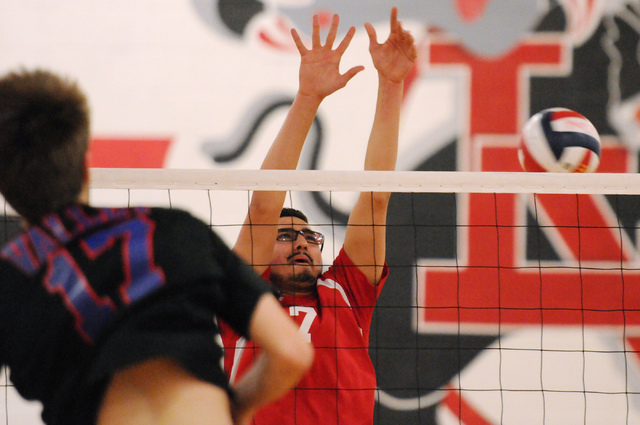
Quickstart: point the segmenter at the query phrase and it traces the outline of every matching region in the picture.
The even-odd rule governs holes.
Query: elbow
[[[314,358],[314,347],[309,343],[302,341],[302,343],[297,344],[289,351],[289,355],[287,360],[289,363],[290,370],[301,378],[312,366]]]
[[[306,374],[313,364],[314,356],[314,349],[311,344],[304,341],[300,337],[300,341],[291,344],[285,352],[281,353],[280,361],[284,368],[293,380],[297,382]]]
[[[302,353],[300,357],[301,367],[305,373],[310,369],[313,363],[315,357],[314,350],[313,346],[309,343],[305,343],[303,346]]]
[[[277,199],[274,203],[274,200],[262,193],[254,194],[254,195],[249,208],[249,217],[259,221],[265,218],[279,217],[282,209],[282,205],[284,201],[280,202]]]
[[[389,192],[374,192],[372,201],[375,207],[376,206],[386,206],[388,203],[390,199],[391,193]]]
[[[380,214],[386,214],[387,209],[390,201],[391,193],[389,192],[373,192],[371,200],[371,206],[374,212]]]

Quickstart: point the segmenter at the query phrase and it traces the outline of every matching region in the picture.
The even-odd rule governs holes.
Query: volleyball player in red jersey
[[[385,261],[385,225],[390,193],[361,193],[350,215],[342,249],[330,268],[323,273],[321,255],[323,236],[309,228],[306,217],[300,211],[283,208],[286,193],[255,191],[252,197],[247,218],[233,249],[268,280],[279,294],[281,304],[300,326],[300,330],[315,347],[315,358],[312,368],[298,385],[282,399],[261,409],[253,419],[257,425],[322,424],[371,424],[373,420],[374,396],[376,385],[375,372],[368,353],[369,331],[373,309],[388,272]],[[295,30],[291,33],[301,55],[298,92],[286,119],[262,165],[261,169],[295,169],[304,143],[320,104],[325,97],[345,86],[364,67],[353,67],[343,74],[339,72],[340,61],[354,34],[355,28],[351,27],[337,48],[333,51],[339,20],[335,14],[325,44],[321,45],[318,16],[314,17],[311,49],[306,48]],[[365,159],[364,170],[395,170],[400,114],[404,81],[415,62],[416,52],[412,36],[404,30],[397,18],[397,8],[392,8],[390,20],[391,30],[387,41],[379,45],[373,25],[364,24],[370,40],[369,50],[378,75],[378,92],[375,114]],[[241,377],[259,350],[223,328],[226,355],[225,366],[232,382]]]

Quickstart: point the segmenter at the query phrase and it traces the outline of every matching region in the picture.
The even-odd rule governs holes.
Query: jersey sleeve
[[[344,291],[350,305],[353,309],[361,329],[368,329],[376,302],[379,295],[389,274],[388,266],[385,262],[382,275],[378,285],[374,285],[370,284],[367,278],[357,265],[354,264],[343,248],[342,248],[329,269],[322,274],[322,279],[335,281]]]
[[[226,322],[230,328],[242,336],[248,337],[248,328],[257,302],[269,289],[268,285],[228,247],[226,243],[204,222],[185,211],[179,210],[153,209],[153,216],[158,224],[155,240],[156,248],[154,255],[163,268],[167,282],[191,281],[196,282],[208,281],[215,289],[215,308],[216,316]]]
[[[270,289],[266,282],[257,274],[218,237],[215,233],[211,231],[211,236],[216,252],[216,259],[224,271],[224,278],[221,283],[221,289],[226,302],[220,306],[220,317],[236,332],[242,336],[249,337],[249,324],[258,300],[265,294],[271,295]]]

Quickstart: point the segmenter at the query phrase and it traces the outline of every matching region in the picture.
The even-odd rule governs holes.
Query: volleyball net
[[[370,353],[378,378],[375,423],[432,424],[640,424],[640,256],[638,252],[638,223],[640,212],[640,174],[556,174],[536,173],[177,170],[92,169],[91,203],[102,206],[157,206],[186,209],[209,224],[232,246],[243,222],[253,190],[287,190],[286,205],[306,212],[312,228],[326,235],[323,262],[329,265],[342,246],[349,211],[361,191],[392,192],[387,221],[387,258],[390,274],[376,306],[371,330]],[[0,377],[0,425],[36,424],[38,407],[20,402],[4,372]],[[3,233],[6,238],[20,223],[5,205]]]

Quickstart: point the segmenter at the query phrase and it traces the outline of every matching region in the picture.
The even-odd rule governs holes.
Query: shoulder
[[[145,214],[150,216],[157,220],[176,220],[188,222],[194,222],[199,224],[204,225],[204,222],[197,218],[187,211],[182,209],[153,207],[149,208],[142,207],[138,208],[133,209],[141,214]]]
[[[344,248],[341,248],[338,254],[333,261],[331,267],[321,275],[324,277],[325,275],[330,278],[335,275],[335,269],[339,268],[346,272],[350,275],[353,274],[357,277],[359,273],[364,277],[364,275],[354,263],[347,253]]]
[[[343,247],[340,251],[338,255],[334,260],[331,267],[327,271],[322,274],[323,278],[326,274],[328,278],[340,278],[349,281],[365,281],[368,286],[376,287],[377,286],[381,288],[389,273],[388,265],[385,261],[381,279],[377,285],[373,285],[369,282],[367,276],[362,271],[358,265],[354,263],[354,262]]]
[[[192,246],[196,247],[198,246],[209,245],[213,246],[226,245],[218,235],[212,230],[211,226],[189,212],[184,210],[178,209],[159,208],[155,207],[140,211],[141,213],[146,214],[154,224],[156,229],[155,234],[156,238],[173,240],[176,245]]]
[[[326,287],[332,289],[339,289],[353,285],[359,285],[362,283],[367,283],[366,277],[353,262],[343,248],[341,249],[338,255],[333,262],[329,269],[322,273],[318,280],[318,288]]]
[[[347,253],[343,246],[339,252],[337,257],[334,259],[333,264],[334,265],[355,266],[351,258]]]
[[[369,283],[367,277],[355,263],[351,259],[343,248],[333,262],[332,266],[320,276],[318,283],[319,292],[324,288],[342,291],[345,297],[353,301],[361,299],[370,301],[376,299],[379,294],[387,275],[387,268],[386,264],[381,283],[376,286]],[[357,302],[354,304],[361,304]]]
[[[187,235],[194,234],[211,233],[211,227],[204,222],[187,211],[180,209],[159,208],[155,207],[151,208],[141,209],[140,212],[147,215],[157,226],[165,231],[173,233],[181,233]]]

